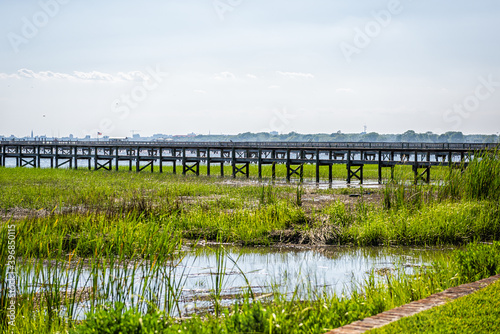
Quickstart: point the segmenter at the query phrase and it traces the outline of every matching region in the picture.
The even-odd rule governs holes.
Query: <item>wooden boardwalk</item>
[[[445,165],[456,168],[465,168],[477,152],[497,148],[499,144],[437,143],[358,143],[312,142],[132,142],[125,141],[119,142],[104,141],[94,142],[74,141],[70,142],[4,141],[0,144],[0,166],[5,166],[14,160],[17,167],[40,167],[43,161],[52,168],[60,167],[117,170],[124,162],[128,163],[129,170],[142,171],[146,169],[153,171],[156,165],[162,173],[166,164],[173,166],[173,172],[177,173],[177,167],[182,168],[182,174],[191,173],[200,174],[200,165],[207,165],[207,175],[210,175],[210,167],[215,164],[220,164],[221,176],[224,176],[224,164],[232,165],[232,177],[241,174],[250,177],[249,165],[254,164],[258,166],[258,177],[262,179],[262,165],[272,165],[272,177],[276,178],[275,165],[280,164],[286,165],[288,182],[291,178],[303,179],[303,169],[306,164],[316,165],[316,182],[320,182],[320,167],[325,166],[329,169],[329,182],[332,182],[332,165],[341,164],[346,166],[347,183],[356,180],[363,184],[363,166],[372,164],[378,166],[378,182],[382,181],[382,168],[390,168],[392,172],[395,165],[412,165],[416,181],[429,182],[431,167]]]
[[[361,334],[373,329],[382,327],[405,317],[414,315],[437,306],[443,305],[448,302],[470,294],[482,289],[494,283],[500,279],[500,275],[497,275],[477,281],[450,288],[442,292],[434,294],[428,297],[378,314],[352,323],[325,333],[328,334]]]

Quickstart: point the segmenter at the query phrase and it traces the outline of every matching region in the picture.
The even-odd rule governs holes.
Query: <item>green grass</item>
[[[61,253],[66,254],[72,253],[80,257],[92,256],[96,251],[103,251],[112,255],[122,254],[130,257],[135,255],[167,253],[171,249],[171,245],[178,245],[182,242],[180,234],[167,219],[156,218],[152,220],[146,216],[134,214],[128,214],[124,216],[106,216],[102,214],[93,214],[83,215],[72,214],[68,215],[52,216],[45,218],[23,220],[16,225],[16,239],[25,241],[17,244],[17,254],[21,254],[26,257],[49,258]]]
[[[78,205],[98,209],[113,208],[126,202],[137,200],[148,201],[153,200],[160,203],[179,196],[205,196],[228,195],[235,199],[250,199],[258,196],[260,186],[251,184],[244,186],[227,184],[232,181],[231,177],[220,178],[216,176],[211,177],[190,175],[183,176],[166,173],[128,172],[122,169],[118,171],[91,171],[85,170],[14,168],[8,168],[0,167],[0,209],[19,207],[37,209],[45,208],[51,210],[57,206],[58,210],[70,209]],[[411,166],[399,166],[396,170],[396,177],[400,179],[411,180]],[[334,174],[336,178],[345,179],[346,175],[345,165],[334,165]],[[377,166],[366,165],[365,177],[376,179]],[[314,166],[306,165],[304,175],[308,178],[313,178]],[[285,166],[279,165],[277,169],[279,178],[284,179],[286,174]],[[437,167],[438,180],[442,179],[447,168]],[[279,192],[281,188],[286,191],[287,187],[278,187],[274,190]],[[264,169],[266,177],[270,177],[267,172],[267,165]],[[238,176],[236,180],[243,180],[243,176]],[[320,169],[325,172],[325,167]]]
[[[255,300],[250,290],[242,295],[239,302],[231,308],[218,307],[218,301],[224,280],[222,269],[214,279],[213,302],[217,309],[216,314],[196,315],[191,319],[181,322],[172,318],[178,308],[183,282],[175,265],[183,255],[183,239],[203,239],[253,245],[278,242],[365,245],[461,245],[476,241],[492,241],[500,239],[499,163],[497,158],[483,156],[461,173],[442,168],[441,183],[430,185],[412,185],[412,175],[404,165],[398,171],[397,180],[377,190],[355,189],[316,189],[305,186],[264,184],[212,177],[101,171],[0,168],[0,207],[5,221],[0,225],[1,263],[0,326],[5,326],[7,297],[6,264],[9,225],[15,225],[18,263],[18,287],[21,297],[17,310],[17,332],[63,332],[72,328],[85,334],[93,328],[108,328],[125,312],[136,332],[144,332],[144,325],[167,331],[200,333],[207,332],[231,333],[236,331],[286,333],[319,333],[424,297],[452,286],[478,279],[499,272],[500,264],[500,247],[496,242],[490,246],[472,243],[466,249],[412,275],[402,272],[376,280],[373,273],[363,282],[353,282],[354,288],[349,295],[337,296],[314,288],[310,285],[298,286],[288,294],[279,293],[275,287],[272,299]],[[89,319],[79,327],[72,321],[78,296],[75,291],[84,276],[91,289]],[[132,284],[140,273],[140,265],[149,273],[140,279],[140,295],[133,291]],[[71,263],[77,275],[66,283],[67,269]],[[218,257],[219,268],[223,268],[229,259]],[[114,269],[121,265],[125,270],[118,276]],[[160,278],[162,284],[153,284],[153,278]],[[352,193],[362,195],[354,199],[348,197]],[[166,291],[162,300],[155,297]],[[321,195],[327,200],[315,202]],[[33,286],[45,288],[34,292]],[[127,308],[120,308],[120,303],[127,303]],[[50,278],[53,284],[44,283]]]
[[[497,282],[485,288],[472,294],[446,304],[403,319],[370,332],[374,334],[406,333],[500,333],[500,282]]]
[[[451,171],[443,185],[412,185],[407,178],[387,183],[383,189],[370,190],[379,201],[371,202],[363,189],[316,189],[303,186],[232,182],[216,177],[203,177],[147,173],[112,172],[102,171],[0,168],[0,208],[6,216],[20,210],[25,217],[17,222],[20,237],[30,240],[21,246],[23,253],[44,257],[58,246],[69,253],[75,250],[79,256],[85,256],[98,246],[111,250],[124,247],[128,255],[162,248],[163,239],[177,240],[181,238],[215,240],[219,237],[224,241],[252,245],[278,242],[371,245],[426,245],[463,244],[474,240],[485,241],[496,240],[499,236],[500,213],[496,180],[500,167],[495,161],[485,157],[479,162],[475,162],[461,175]],[[332,196],[333,200],[314,204],[314,199],[321,195]],[[348,194],[355,192],[362,195],[358,200],[349,201]],[[403,165],[397,177],[405,177]],[[138,245],[144,243],[148,245],[143,251]],[[154,242],[146,242],[155,234]]]
[[[382,211],[372,210],[360,219],[356,219],[346,231],[339,237],[343,238],[342,242],[352,243],[360,245],[377,245],[381,244],[392,245],[418,245],[463,244],[475,240],[497,240],[500,236],[500,208],[498,203],[486,201],[480,202],[472,201],[449,202],[434,203],[423,206],[419,211],[406,208],[395,211]]]
[[[497,333],[500,329],[500,282],[497,282],[484,289],[439,307],[428,310],[385,326],[379,329],[370,331],[370,333],[473,333]],[[463,250],[456,251],[450,260],[454,263],[452,272],[455,272],[454,278],[460,283],[472,282],[500,273],[500,243],[495,241],[492,245],[485,244],[471,243]]]

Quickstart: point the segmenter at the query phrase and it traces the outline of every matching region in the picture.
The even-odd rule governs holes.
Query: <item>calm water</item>
[[[325,289],[331,293],[348,294],[353,284],[362,283],[370,271],[384,272],[399,267],[409,272],[422,265],[428,265],[435,259],[448,253],[453,249],[427,248],[384,248],[374,247],[366,248],[324,247],[313,249],[262,247],[244,248],[229,246],[223,246],[228,254],[224,257],[226,265],[218,269],[216,257],[212,247],[198,247],[189,251],[176,267],[164,266],[152,277],[148,269],[139,265],[133,271],[132,266],[116,268],[104,274],[100,271],[98,276],[98,286],[107,286],[116,291],[128,291],[123,300],[131,302],[131,298],[145,295],[145,282],[150,281],[148,286],[159,301],[165,297],[165,284],[169,277],[179,287],[181,314],[190,314],[196,309],[208,310],[213,305],[209,295],[214,288],[216,272],[225,272],[221,294],[223,298],[223,304],[229,304],[235,301],[235,294],[248,290],[247,279],[254,293],[267,294],[276,289],[284,294],[291,295],[299,286],[299,296],[306,297],[308,291],[321,291]],[[91,287],[92,277],[89,270],[84,270],[79,279],[78,288]],[[81,303],[76,316],[80,319],[89,308],[90,303]],[[75,279],[74,272],[64,270],[65,274],[70,281]],[[38,285],[40,290],[41,283],[48,283],[46,279]]]

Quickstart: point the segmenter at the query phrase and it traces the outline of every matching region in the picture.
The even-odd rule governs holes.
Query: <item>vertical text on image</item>
[[[7,251],[6,276],[6,280],[8,283],[7,291],[8,290],[9,303],[7,307],[7,316],[8,320],[9,332],[13,332],[13,327],[15,327],[16,311],[15,299],[16,295],[16,234],[15,225],[8,225],[8,240]]]

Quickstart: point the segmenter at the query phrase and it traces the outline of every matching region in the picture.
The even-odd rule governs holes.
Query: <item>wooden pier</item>
[[[200,165],[207,165],[207,175],[211,175],[211,166],[219,163],[221,176],[224,176],[224,165],[229,164],[232,168],[232,176],[236,177],[239,173],[250,178],[250,164],[258,165],[258,177],[262,179],[262,165],[272,165],[272,178],[276,177],[276,164],[286,165],[286,178],[289,182],[293,178],[303,179],[304,165],[309,164],[315,165],[315,181],[320,182],[320,167],[327,167],[329,171],[329,182],[332,183],[332,165],[341,164],[346,166],[347,184],[356,179],[363,184],[363,169],[365,165],[378,165],[378,182],[382,183],[382,170],[389,167],[393,173],[395,165],[411,165],[415,176],[415,182],[420,180],[429,183],[431,167],[445,165],[454,168],[465,168],[477,152],[496,149],[499,144],[439,143],[358,143],[312,142],[171,142],[164,143],[150,142],[92,142],[74,141],[70,142],[4,141],[0,143],[0,166],[6,166],[9,161],[15,160],[15,166],[39,168],[44,160],[52,169],[61,167],[116,170],[126,162],[130,171],[134,170],[138,172],[149,168],[153,172],[155,166],[159,166],[159,173],[163,172],[166,164],[173,165],[173,173],[177,173],[177,167],[182,168],[182,174],[192,173],[200,175]]]

